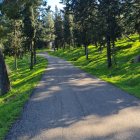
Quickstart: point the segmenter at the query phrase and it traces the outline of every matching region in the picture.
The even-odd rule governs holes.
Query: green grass
[[[131,61],[135,56],[140,55],[140,43],[138,40],[138,35],[134,35],[130,37],[136,42],[133,42],[125,38],[121,39],[116,42],[116,46],[117,52],[116,57],[118,65],[114,66],[110,69],[107,68],[106,48],[105,50],[104,48],[101,54],[95,46],[89,46],[89,60],[86,60],[85,56],[84,55],[84,48],[80,48],[68,50],[62,51],[64,50],[60,50],[55,52],[50,52],[51,55],[54,55],[65,59],[71,62],[75,65],[87,72],[98,77],[115,85],[135,96],[140,98],[140,63],[133,64]]]
[[[19,116],[22,110],[25,103],[29,98],[33,90],[36,86],[39,80],[41,79],[42,75],[44,72],[47,65],[47,61],[45,58],[39,57],[37,59],[37,64],[31,72],[29,69],[29,60],[28,56],[26,56],[22,59],[18,60],[18,70],[16,71],[14,71],[13,64],[14,60],[11,57],[6,60],[11,72],[10,73],[10,79],[12,86],[12,87],[11,91],[7,94],[3,96],[0,96],[0,140],[3,140],[4,138],[4,137],[13,123]]]

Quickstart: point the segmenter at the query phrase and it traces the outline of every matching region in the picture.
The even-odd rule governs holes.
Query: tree
[[[133,34],[133,33],[137,32],[139,35],[139,41],[140,39],[140,2],[137,0],[125,0],[123,3],[122,9],[123,11],[122,20],[123,32],[125,36],[126,34],[126,37],[128,37],[127,35]]]
[[[72,14],[70,14],[65,8],[64,15],[63,23],[64,25],[64,40],[66,44],[70,47],[72,45],[73,46],[74,45],[73,34],[74,27],[73,18]]]
[[[21,6],[23,3],[19,1],[13,0],[11,1],[5,1],[3,2],[2,11],[12,22],[13,29],[12,33],[13,31],[13,36],[12,38],[11,45],[13,49],[13,52],[15,61],[14,64],[16,70],[17,68],[17,59],[19,50],[20,42],[21,44],[19,35],[20,33],[20,25],[21,21],[20,23],[21,13]]]
[[[0,95],[3,95],[7,93],[10,89],[10,83],[7,70],[3,54],[2,49],[2,43],[4,42],[2,42],[5,38],[6,32],[7,32],[3,25],[2,26],[2,22],[4,24],[2,20],[3,20],[1,15],[0,18],[1,19],[0,22],[1,23],[0,26]]]
[[[39,20],[40,25],[39,23],[40,30],[39,32],[40,38],[40,39],[48,45],[53,42],[55,38],[54,33],[54,21],[52,13],[50,10],[45,10],[45,12],[40,21]]]
[[[24,21],[23,19],[24,25],[24,32],[27,38],[28,44],[29,42],[31,56],[30,61],[30,70],[34,69],[33,68],[34,62],[34,48],[35,32],[35,23],[34,12],[33,3],[29,1],[29,3],[28,1],[25,5],[24,14]]]
[[[108,68],[110,68],[112,65],[112,54],[114,53],[113,51],[115,47],[115,42],[117,38],[121,36],[120,29],[119,25],[117,21],[117,17],[121,16],[120,15],[120,9],[121,1],[115,0],[114,1],[108,0],[100,0],[99,6],[99,10],[102,14],[105,19],[105,23],[106,29],[105,28],[106,35],[107,51]]]
[[[57,48],[57,51],[60,46],[60,49],[63,45],[64,47],[64,37],[63,22],[61,12],[59,11],[57,7],[55,9],[55,16],[54,25],[55,39],[55,48]]]

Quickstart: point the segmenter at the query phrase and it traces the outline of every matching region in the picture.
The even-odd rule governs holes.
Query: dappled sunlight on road
[[[55,93],[62,90],[61,89],[61,88],[57,86],[53,86],[51,87],[48,89],[46,89],[48,90],[40,93],[42,94],[36,95],[35,94],[33,99],[30,100],[34,101],[37,101],[42,100],[46,98],[48,98],[54,95],[52,94]]]
[[[120,110],[118,114],[112,115],[110,115],[106,117],[102,117],[94,115],[92,115],[85,117],[78,121],[66,127],[56,127],[51,129],[43,130],[42,131],[39,135],[43,138],[43,136],[47,138],[47,140],[54,140],[58,138],[58,140],[64,137],[64,139],[71,140],[79,140],[83,140],[86,138],[93,138],[93,140],[97,138],[105,138],[108,136],[112,136],[112,140],[129,140],[127,139],[131,137],[131,135],[135,135],[135,129],[140,130],[140,111],[139,107],[131,107],[124,109]],[[64,134],[66,135],[62,136],[64,132]]]
[[[78,78],[80,79],[75,79],[69,80],[69,84],[76,86],[87,86],[92,85],[101,86],[105,85],[105,82],[97,81],[93,81],[93,79],[91,78]]]

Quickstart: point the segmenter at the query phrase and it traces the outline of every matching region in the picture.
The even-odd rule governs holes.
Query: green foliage
[[[48,43],[52,42],[52,40],[53,42],[55,37],[54,34],[54,21],[53,16],[51,12],[52,11],[47,10],[49,11],[45,11],[42,16],[42,18],[39,22],[38,20],[38,26],[36,36],[37,34],[37,38],[38,38],[42,41]]]
[[[35,24],[34,11],[33,4],[31,2],[27,2],[29,3],[26,3],[24,11],[24,22],[23,20],[24,24],[24,32],[26,35],[26,36],[30,38],[31,41],[35,36]]]
[[[9,16],[10,19],[14,19],[15,20],[20,18],[21,16],[21,12],[22,8],[21,8],[23,5],[23,1],[12,0],[8,1],[4,0],[6,1],[3,1],[2,9],[2,13],[6,14],[8,18]]]
[[[47,66],[47,61],[45,58],[39,57],[38,57],[37,61],[37,65],[33,68],[35,69],[31,71],[28,69],[29,57],[27,54],[26,56],[19,60],[19,69],[16,71],[14,71],[13,63],[14,59],[10,57],[6,59],[7,63],[9,66],[11,70],[10,75],[10,77],[12,85],[12,89],[9,94],[8,92],[6,95],[0,97],[0,140],[2,140],[14,121],[18,118],[22,110],[23,106],[25,103],[29,98],[33,90],[36,86],[41,77],[45,70],[46,64]]]
[[[125,2],[123,6],[124,15],[123,19],[124,18],[123,22],[124,26],[124,28],[123,28],[126,33],[129,34],[136,32],[140,35],[140,2],[137,0],[132,1],[134,0],[125,0]],[[128,13],[129,10],[129,15]]]
[[[64,22],[63,20],[64,24],[63,22],[64,26],[63,24],[64,28],[64,39],[65,43],[69,45],[69,46],[72,45],[73,45],[73,33],[74,27],[73,18],[72,14],[69,14],[69,12],[65,10],[64,15]]]
[[[118,49],[118,51],[116,55],[118,65],[116,66],[114,65],[111,69],[107,69],[106,65],[107,65],[106,53],[106,49],[103,49],[102,53],[94,46],[89,46],[89,60],[86,60],[85,56],[84,55],[84,48],[79,48],[71,50],[60,50],[55,52],[51,52],[50,54],[58,56],[70,61],[75,65],[79,67],[87,72],[111,83],[130,93],[131,94],[135,95],[135,96],[140,98],[140,63],[135,63],[137,64],[131,63],[131,61],[135,56],[140,55],[140,43],[138,40],[138,35],[134,35],[130,37],[135,40],[135,42],[131,42],[131,41],[125,38],[117,41],[116,44],[116,49]]]

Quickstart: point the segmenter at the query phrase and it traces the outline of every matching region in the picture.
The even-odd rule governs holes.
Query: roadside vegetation
[[[89,46],[89,58],[90,59],[86,60],[86,56],[84,54],[84,47],[74,48],[64,50],[62,49],[58,49],[60,50],[54,52],[50,52],[51,55],[54,55],[65,59],[87,72],[98,77],[111,83],[117,86],[131,94],[136,96],[140,98],[140,63],[137,63],[133,62],[136,56],[140,55],[140,43],[138,39],[138,35],[134,35],[130,38],[134,40],[133,41],[129,40],[126,38],[121,39],[116,42],[116,48],[117,52],[115,56],[116,58],[116,63],[118,64],[111,66],[113,67],[109,69],[108,70],[107,65],[106,48],[103,48],[101,52],[97,47],[93,46]]]
[[[6,94],[2,96],[0,96],[0,140],[3,140],[10,127],[11,127],[14,122],[19,116],[22,110],[25,103],[29,98],[37,84],[40,80],[42,76],[42,75],[45,71],[45,69],[47,65],[47,61],[46,59],[41,57],[37,57],[37,63],[32,71],[31,72],[27,65],[29,62],[29,55],[27,55],[20,59],[18,61],[18,65],[19,67],[16,71],[14,68],[13,63],[14,59],[10,57],[7,57],[6,62],[8,66],[8,70],[11,83],[11,91]]]

